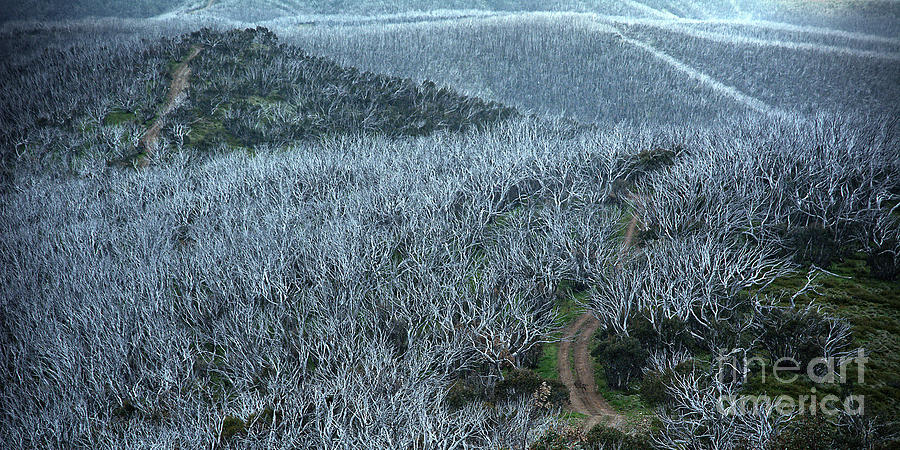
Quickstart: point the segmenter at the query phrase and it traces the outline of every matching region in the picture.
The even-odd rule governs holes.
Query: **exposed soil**
[[[621,429],[625,423],[625,417],[614,410],[598,392],[594,372],[594,361],[590,353],[591,339],[601,325],[591,311],[587,311],[564,330],[564,339],[560,343],[557,362],[561,382],[565,384],[569,391],[569,399],[572,410],[588,416],[583,426],[587,430],[598,424],[602,424]],[[633,217],[627,228],[622,250],[623,252],[632,245],[637,219]]]
[[[170,84],[165,104],[161,109],[157,118],[151,126],[144,134],[140,141],[140,147],[149,155],[155,148],[160,133],[165,123],[166,116],[175,108],[177,100],[188,86],[191,73],[190,62],[201,53],[202,48],[195,46],[187,58],[176,66],[173,74],[173,78]],[[145,165],[146,159],[142,158]]]
[[[585,429],[589,429],[595,425],[603,423],[618,428],[624,424],[624,417],[615,411],[598,392],[594,376],[593,360],[589,350],[590,341],[600,324],[591,312],[587,312],[566,328],[564,334],[565,340],[561,342],[558,354],[558,366],[561,380],[569,390],[569,400],[573,410],[588,416],[584,424]],[[574,364],[570,364],[570,355]]]

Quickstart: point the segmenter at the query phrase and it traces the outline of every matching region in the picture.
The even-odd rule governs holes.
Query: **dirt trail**
[[[598,392],[594,374],[593,360],[589,349],[591,338],[600,325],[599,321],[589,312],[579,317],[576,321],[567,327],[564,333],[565,340],[560,343],[557,361],[561,380],[569,390],[569,398],[572,409],[587,416],[584,426],[587,430],[598,424],[604,424],[618,428],[624,424],[624,417],[617,413]],[[570,362],[570,354],[574,366]]]
[[[617,266],[619,265],[626,250],[631,247],[633,240],[636,227],[637,223],[637,217],[633,216],[628,225],[626,231],[622,247],[620,250]]]
[[[140,147],[149,155],[154,149],[161,130],[165,123],[166,116],[175,108],[177,99],[184,91],[188,85],[191,73],[190,62],[202,52],[202,47],[194,46],[187,58],[176,66],[173,75],[173,79],[170,85],[165,104],[160,111],[157,118],[148,130],[144,134],[140,141]]]
[[[193,14],[204,11],[210,8],[214,5],[215,1],[216,0],[208,0],[206,4],[202,6],[196,7],[185,12],[188,14]]]
[[[560,343],[557,359],[557,365],[561,381],[569,389],[569,399],[572,410],[587,415],[583,429],[588,430],[599,423],[621,429],[625,424],[625,417],[614,410],[598,392],[594,372],[594,361],[590,353],[590,345],[592,337],[601,325],[591,311],[587,311],[564,330],[564,339]],[[622,253],[631,245],[638,218],[633,217],[627,228]]]

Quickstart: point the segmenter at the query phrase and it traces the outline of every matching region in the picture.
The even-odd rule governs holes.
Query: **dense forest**
[[[141,17],[169,13],[165,19],[94,19],[6,24],[0,31],[0,284],[0,439],[7,448],[350,448],[709,449],[894,448],[900,435],[900,136],[896,103],[900,41],[893,36],[785,23],[693,19],[747,6],[659,0],[640,4],[658,13],[656,19],[581,13],[604,3],[564,6],[575,13],[513,12],[513,6],[458,4],[483,10],[368,18],[353,9],[379,5],[337,2],[316,6],[317,17],[278,18],[266,26],[206,17],[234,2],[116,6],[103,14]],[[285,0],[259,13],[282,17],[297,5]],[[76,3],[70,16],[92,15]]]

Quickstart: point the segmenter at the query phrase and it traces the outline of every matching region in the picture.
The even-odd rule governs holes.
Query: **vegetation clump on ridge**
[[[187,136],[191,144],[202,146],[229,143],[247,147],[269,144],[279,145],[328,134],[365,133],[393,136],[421,136],[441,130],[460,131],[475,127],[484,127],[516,116],[515,110],[499,104],[461,95],[430,82],[418,84],[408,79],[395,78],[341,66],[325,58],[308,56],[301,48],[280,43],[276,35],[266,29],[259,28],[218,33],[208,29],[193,33],[179,44],[185,51],[195,44],[204,49],[194,65],[197,76],[190,88],[190,104],[175,117],[182,122],[199,121],[198,129]]]
[[[472,97],[466,97],[430,82],[419,83],[341,66],[326,58],[309,56],[299,47],[283,44],[266,28],[226,31],[208,29],[152,42],[128,40],[117,46],[85,39],[64,47],[12,56],[1,68],[7,76],[9,96],[0,107],[9,114],[0,126],[4,177],[12,176],[12,167],[53,167],[95,174],[107,162],[131,164],[137,157],[161,161],[182,148],[198,151],[248,149],[264,146],[282,146],[304,140],[349,134],[368,134],[392,137],[428,135],[435,132],[480,129],[519,116],[514,109]],[[183,62],[191,68],[182,92],[171,91],[173,70]],[[148,150],[143,139],[156,120],[160,122],[159,137]],[[186,62],[188,55],[198,51],[195,57]],[[48,74],[54,81],[47,84]]]

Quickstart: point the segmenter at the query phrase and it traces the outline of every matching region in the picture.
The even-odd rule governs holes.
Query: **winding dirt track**
[[[591,312],[587,312],[566,328],[564,335],[565,340],[560,343],[557,361],[561,380],[569,390],[569,398],[572,410],[588,416],[583,427],[587,430],[600,423],[619,428],[624,424],[624,417],[617,413],[598,392],[594,376],[594,362],[591,356],[589,347],[592,336],[596,332],[600,324]],[[573,358],[574,368],[570,363],[570,354]]]
[[[212,7],[215,2],[215,0],[208,0],[206,4],[200,7],[197,7],[193,9],[186,11],[187,14],[193,14],[204,11]]]
[[[601,324],[588,310],[564,330],[564,338],[560,344],[557,361],[561,381],[566,385],[569,391],[569,398],[572,409],[587,416],[584,426],[586,430],[600,423],[620,429],[625,423],[625,417],[616,412],[603,397],[599,394],[594,376],[594,362],[590,352],[590,341]],[[166,102],[152,126],[146,132],[139,143],[149,154],[154,149],[167,115],[174,109],[178,98],[188,86],[191,73],[190,62],[201,53],[202,48],[195,46],[187,58],[176,66],[167,96]],[[637,219],[634,216],[628,226],[620,257],[631,244]],[[215,0],[209,0],[204,10],[213,5]],[[570,358],[575,365],[570,364]]]
[[[625,417],[614,410],[598,392],[594,372],[594,361],[590,353],[591,339],[601,325],[591,311],[587,311],[565,329],[563,339],[560,343],[557,359],[557,365],[561,380],[569,391],[569,399],[572,410],[587,415],[583,429],[588,430],[599,423],[621,429],[625,424]],[[627,228],[620,257],[633,241],[637,218],[633,217]]]
[[[140,141],[140,146],[146,151],[149,156],[154,150],[160,132],[165,123],[166,116],[175,108],[177,99],[184,91],[188,86],[191,73],[190,62],[202,52],[202,47],[194,46],[187,58],[176,66],[173,75],[173,79],[170,85],[165,104],[158,114],[157,118],[151,126],[144,134]]]

